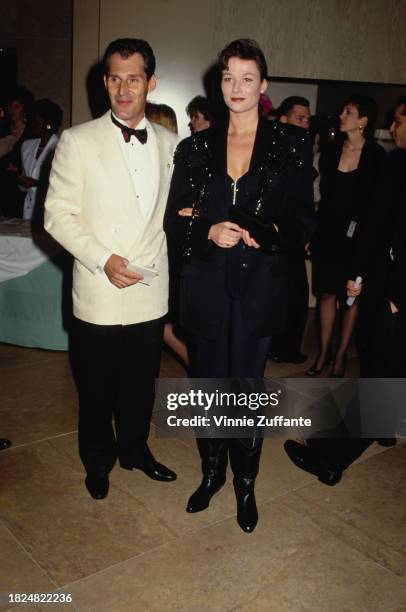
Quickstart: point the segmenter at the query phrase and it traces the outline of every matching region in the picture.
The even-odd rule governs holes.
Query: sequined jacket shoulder
[[[309,137],[304,130],[288,125],[260,119],[258,127],[249,169],[244,178],[244,187],[239,194],[239,205],[257,214],[259,209],[264,220],[287,228],[289,236],[306,234],[310,236],[314,229],[315,219],[313,203],[312,170],[312,150]],[[207,236],[207,231],[211,224],[227,218],[227,211],[219,197],[218,185],[227,180],[227,125],[219,125],[214,129],[206,130],[195,134],[180,143],[175,154],[175,169],[168,204],[168,210],[175,214],[179,209],[192,206],[198,210],[199,222],[192,222],[194,236]]]

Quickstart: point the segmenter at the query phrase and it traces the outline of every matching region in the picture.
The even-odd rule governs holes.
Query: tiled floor
[[[186,500],[200,480],[199,459],[192,441],[156,437],[153,431],[150,445],[157,457],[178,471],[178,481],[168,484],[155,483],[137,471],[112,470],[110,494],[105,501],[92,501],[83,485],[83,471],[77,454],[76,395],[66,354],[0,345],[1,396],[0,435],[12,438],[13,448],[0,452],[0,592],[50,593],[59,590],[73,595],[74,604],[23,608],[29,610],[73,609],[88,612],[234,611],[319,612],[385,612],[406,610],[406,537],[405,504],[406,443],[387,450],[375,445],[346,472],[341,483],[330,489],[309,475],[296,469],[283,453],[282,440],[266,439],[256,489],[260,515],[259,525],[253,534],[244,534],[236,524],[234,495],[229,481],[205,512],[190,516],[184,510]],[[303,374],[304,367],[268,364],[267,375],[278,377]],[[182,377],[185,373],[175,361],[163,353],[161,376]],[[309,328],[307,349],[314,359],[314,335]],[[348,372],[357,374],[357,361],[351,359]]]

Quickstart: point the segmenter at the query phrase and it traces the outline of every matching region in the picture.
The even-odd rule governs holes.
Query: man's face
[[[147,94],[155,88],[156,84],[156,78],[153,74],[148,82],[144,67],[144,60],[141,54],[135,53],[127,58],[122,58],[119,53],[114,53],[110,58],[108,62],[108,73],[104,78],[105,85],[109,96],[112,110],[116,116],[126,123],[130,127],[135,127],[144,116]]]
[[[190,121],[189,125],[192,132],[196,132],[204,130],[210,127],[210,121],[206,119],[202,113],[198,111],[197,111],[191,115]]]
[[[403,104],[396,107],[394,115],[393,123],[391,124],[390,131],[391,133],[397,148],[406,149],[406,106]]]
[[[294,105],[291,111],[286,115],[281,115],[281,122],[290,124],[305,129],[309,129],[310,121],[310,110],[308,107],[300,105]]]

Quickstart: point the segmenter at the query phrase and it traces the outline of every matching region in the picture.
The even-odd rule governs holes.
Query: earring
[[[52,124],[47,124],[46,126],[46,130],[50,131],[52,126],[50,125]]]
[[[360,125],[359,125],[359,130],[362,135],[364,128],[364,126]]]

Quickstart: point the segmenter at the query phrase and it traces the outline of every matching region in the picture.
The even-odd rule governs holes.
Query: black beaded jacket
[[[175,154],[175,163],[165,219],[165,226],[171,255],[182,253],[180,313],[181,323],[189,330],[208,338],[215,337],[221,324],[224,298],[231,267],[239,267],[238,275],[233,272],[232,276],[239,279],[238,293],[247,327],[258,338],[283,330],[287,303],[287,253],[301,248],[313,233],[315,225],[312,179],[312,150],[309,137],[305,131],[290,125],[266,121],[262,117],[259,121],[249,171],[235,183],[227,174],[227,124],[197,133],[181,142]],[[269,254],[270,250],[249,248],[241,243],[231,249],[222,249],[207,238],[211,225],[228,220],[233,204],[259,216],[263,221],[278,226],[278,243],[276,252]],[[176,213],[184,207],[194,207],[192,218],[181,217]],[[276,240],[273,231],[268,240]]]

